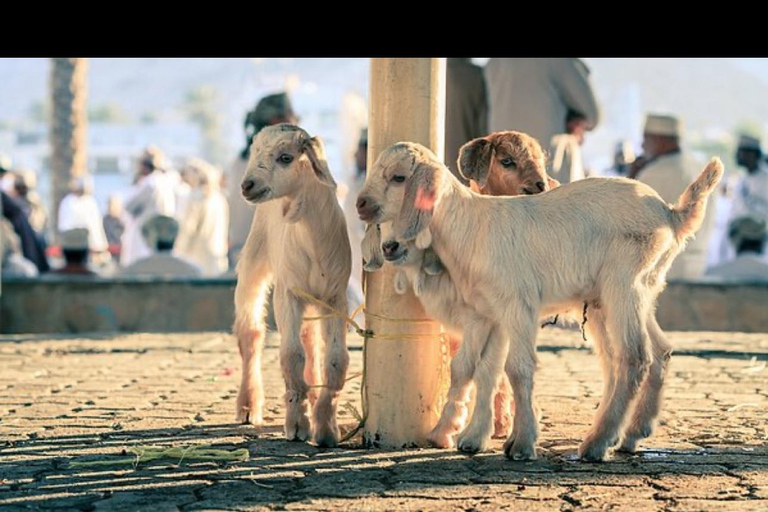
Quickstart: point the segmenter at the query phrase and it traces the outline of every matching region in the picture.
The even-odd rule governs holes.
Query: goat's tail
[[[689,185],[680,197],[677,204],[672,208],[674,219],[674,229],[678,240],[682,242],[687,240],[695,234],[701,226],[704,219],[708,198],[722,178],[724,171],[724,166],[719,158],[713,157],[696,180]]]

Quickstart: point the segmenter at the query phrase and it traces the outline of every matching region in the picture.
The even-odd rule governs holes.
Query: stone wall
[[[176,332],[230,330],[234,316],[233,296],[236,280],[232,277],[214,279],[152,278],[79,279],[61,276],[49,276],[43,279],[8,278],[4,280],[0,297],[0,333],[66,333],[112,331],[133,332]],[[671,282],[660,298],[657,316],[664,330],[768,332],[768,284],[746,284]]]

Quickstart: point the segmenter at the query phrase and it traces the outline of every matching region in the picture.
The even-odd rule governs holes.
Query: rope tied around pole
[[[365,366],[366,362],[367,346],[369,339],[389,340],[419,340],[431,336],[422,334],[379,334],[369,329],[363,329],[354,319],[360,312],[365,311],[366,315],[385,321],[396,323],[428,323],[434,321],[430,319],[414,319],[392,318],[368,312],[363,304],[356,308],[350,317],[329,304],[298,288],[292,288],[291,292],[315,305],[331,311],[332,313],[303,318],[304,321],[314,321],[333,318],[344,320],[347,324],[352,326],[356,333],[363,338],[363,371],[345,379],[344,383],[361,376],[361,402],[362,414],[359,413],[351,403],[347,402],[342,407],[350,411],[358,421],[358,425],[341,438],[340,442],[344,442],[352,438],[364,427],[368,417],[366,374]],[[441,362],[438,383],[445,381],[443,373],[448,360],[448,333],[442,332],[437,337],[441,344]],[[435,405],[433,411],[439,419],[442,407],[439,399],[443,386],[438,385],[436,391],[437,395],[433,401]],[[325,384],[310,385],[309,388],[328,388]]]

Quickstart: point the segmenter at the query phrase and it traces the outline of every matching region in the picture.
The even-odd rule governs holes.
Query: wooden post
[[[390,335],[403,335],[403,339],[368,339],[366,351],[366,393],[368,412],[363,439],[366,446],[395,448],[426,446],[426,436],[436,423],[439,417],[443,395],[450,376],[449,348],[439,337],[440,325],[428,320],[420,303],[413,294],[397,295],[394,290],[394,268],[386,264],[380,271],[366,274],[366,326],[375,333]],[[426,145],[437,155],[443,156],[445,107],[445,58],[381,58],[371,59],[368,162],[369,170],[382,150],[397,142],[410,141]],[[399,322],[380,318],[411,319],[418,322]]]

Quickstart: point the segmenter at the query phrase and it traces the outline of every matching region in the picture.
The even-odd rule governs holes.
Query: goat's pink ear
[[[396,234],[405,241],[413,240],[420,233],[428,228],[431,221],[435,205],[438,200],[438,186],[439,174],[437,164],[423,162],[416,165],[411,176],[406,182],[403,204],[398,217],[393,224]]]
[[[457,162],[460,174],[466,179],[476,181],[481,188],[485,186],[488,178],[493,150],[491,142],[488,139],[480,137],[473,140],[465,144],[460,148],[458,161]]]
[[[303,140],[303,150],[307,155],[313,169],[315,175],[319,181],[328,186],[336,186],[335,180],[330,172],[327,161],[323,143],[319,137],[314,137]]]
[[[549,189],[553,189],[559,187],[561,184],[558,180],[547,176],[547,180]]]

